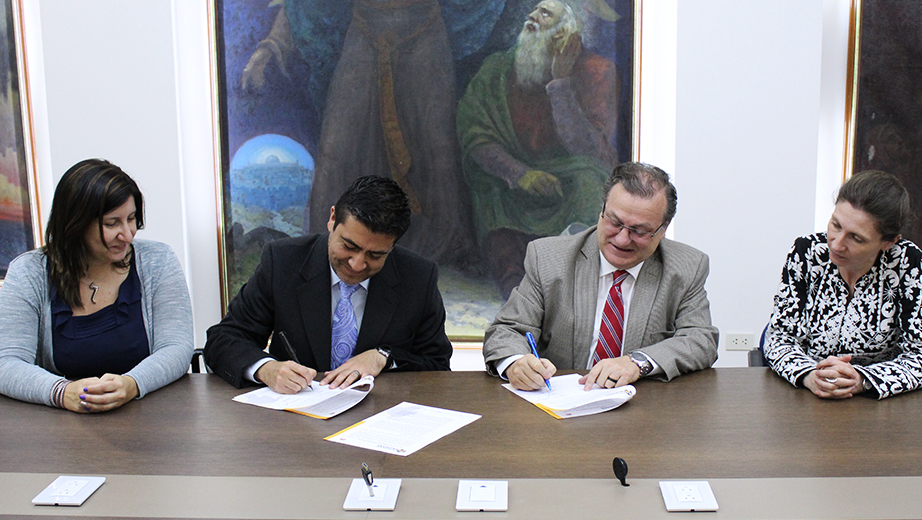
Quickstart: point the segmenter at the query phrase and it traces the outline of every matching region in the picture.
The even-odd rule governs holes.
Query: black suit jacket
[[[227,314],[220,323],[209,328],[203,355],[213,371],[238,388],[251,383],[245,377],[245,369],[266,356],[264,349],[271,334],[284,331],[302,364],[321,372],[330,370],[331,354],[332,316],[330,265],[327,252],[328,234],[280,240],[267,244],[255,272],[231,303]],[[370,279],[364,315],[355,350],[356,354],[378,347],[390,347],[397,370],[448,370],[452,347],[444,331],[445,311],[437,285],[438,269],[436,264],[400,246],[395,246],[388,256],[382,269]],[[281,343],[273,342],[268,353],[277,360],[289,360]]]

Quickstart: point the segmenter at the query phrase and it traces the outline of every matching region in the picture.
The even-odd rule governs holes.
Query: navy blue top
[[[141,283],[133,261],[128,276],[120,285],[116,302],[90,315],[74,316],[71,308],[59,295],[51,283],[52,340],[55,368],[66,378],[74,380],[90,377],[99,377],[106,373],[125,374],[151,353],[142,314]]]

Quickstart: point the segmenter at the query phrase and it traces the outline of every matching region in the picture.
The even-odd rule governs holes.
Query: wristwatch
[[[385,371],[390,369],[392,364],[392,356],[391,349],[387,347],[377,347],[377,352],[382,355],[386,358],[384,367],[381,371]]]
[[[652,364],[647,357],[642,354],[635,352],[630,355],[632,360],[638,367],[640,371],[640,378],[646,377],[653,369]]]

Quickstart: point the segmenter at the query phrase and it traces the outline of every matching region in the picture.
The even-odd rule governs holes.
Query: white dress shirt
[[[595,333],[592,341],[587,350],[587,358],[586,369],[592,369],[592,359],[598,340],[598,332],[600,328],[602,316],[607,298],[613,282],[614,272],[619,270],[607,261],[600,251],[600,264],[599,281],[594,324]],[[643,265],[642,262],[627,270],[628,275],[623,281],[621,287],[624,310],[624,327],[622,338],[626,335],[628,318],[634,282]],[[505,370],[524,355],[514,355],[508,357],[497,364],[497,371],[503,379],[507,379],[505,375]],[[647,358],[653,366],[652,374],[660,370],[657,364],[647,355],[639,352]]]
[[[598,331],[600,330],[602,317],[607,298],[614,280],[614,274],[618,269],[609,263],[600,250],[600,273],[594,324],[595,335],[589,347],[586,368],[591,369],[593,356],[598,340]],[[634,284],[644,263],[644,261],[627,270],[628,275],[621,284],[621,290],[624,309],[624,327],[622,333],[622,340],[626,335],[630,305]],[[653,367],[651,374],[656,373],[659,367],[651,358],[642,352],[637,351],[649,360]]]

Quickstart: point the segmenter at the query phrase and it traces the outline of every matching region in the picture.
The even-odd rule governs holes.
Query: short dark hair
[[[87,159],[76,164],[66,171],[56,186],[42,250],[48,261],[51,280],[64,301],[73,307],[82,307],[78,282],[88,269],[87,247],[84,238],[87,228],[95,223],[98,228],[101,240],[105,243],[102,225],[103,216],[124,204],[132,197],[135,203],[137,228],[142,229],[144,224],[143,197],[135,181],[116,165],[101,159]],[[130,261],[127,256],[123,263],[127,266]]]
[[[675,186],[671,183],[669,175],[661,169],[655,166],[640,162],[625,162],[615,167],[603,186],[602,203],[604,207],[612,188],[620,183],[628,193],[645,198],[651,198],[663,189],[667,202],[667,206],[663,219],[663,223],[671,222],[677,211],[677,194]]]
[[[883,240],[893,240],[901,234],[912,218],[910,204],[910,197],[906,189],[896,177],[888,173],[875,170],[866,170],[853,175],[840,187],[836,200],[836,204],[844,201],[849,203],[855,208],[865,212],[875,220],[877,229],[881,234]]]
[[[373,233],[386,235],[394,238],[395,242],[406,232],[410,225],[411,212],[408,198],[406,194],[395,181],[384,177],[371,175],[360,177],[341,195],[334,208],[334,228],[345,221],[350,215],[366,227]]]

